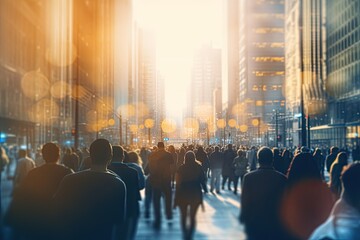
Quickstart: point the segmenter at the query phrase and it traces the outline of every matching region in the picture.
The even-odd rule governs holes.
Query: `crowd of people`
[[[230,191],[237,196],[240,192],[239,222],[244,225],[247,239],[358,239],[360,231],[360,162],[359,147],[354,148],[352,155],[353,163],[349,163],[349,153],[336,147],[332,147],[327,155],[323,150],[303,147],[294,149],[284,149],[263,147],[225,146],[217,146],[183,145],[177,148],[172,145],[166,146],[163,141],[151,148],[132,149],[117,145],[112,146],[106,139],[96,139],[88,149],[76,150],[69,148],[62,149],[54,143],[45,144],[34,161],[22,148],[18,151],[16,168],[14,176],[9,176],[15,182],[11,202],[3,221],[12,229],[13,239],[135,239],[140,215],[143,212],[145,218],[153,218],[153,229],[160,231],[164,211],[168,223],[172,224],[174,208],[179,208],[181,227],[184,239],[193,239],[196,228],[196,217],[198,209],[203,206],[203,194],[220,195],[224,191]],[[10,161],[5,150],[1,148],[1,171],[5,170]],[[139,204],[142,199],[141,190],[144,190],[144,205]],[[164,197],[164,207],[160,205]]]

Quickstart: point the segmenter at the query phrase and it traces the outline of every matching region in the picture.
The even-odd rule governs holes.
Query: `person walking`
[[[339,199],[342,191],[342,186],[340,178],[341,178],[341,174],[343,170],[347,165],[348,164],[347,155],[345,152],[339,152],[337,156],[330,169],[330,177],[329,186],[336,199]]]
[[[248,165],[248,160],[246,157],[246,152],[240,149],[239,149],[237,153],[238,156],[234,158],[233,162],[234,172],[234,194],[237,194],[238,182],[240,177],[241,183],[242,184],[243,182],[243,178],[246,173],[248,173],[248,169],[249,163]]]
[[[65,176],[61,183],[57,192],[54,197],[54,201],[58,222],[56,225],[58,228],[56,239],[81,239],[96,240],[100,239],[104,240],[117,239],[121,239],[120,233],[124,223],[126,214],[126,187],[124,182],[114,173],[108,171],[107,167],[111,160],[113,152],[111,144],[106,139],[97,139],[90,145],[91,169]]]
[[[232,191],[231,190],[231,182],[233,181],[234,177],[234,172],[233,163],[234,159],[237,155],[233,149],[232,146],[232,144],[228,144],[226,149],[223,154],[223,158],[222,175],[222,190],[224,190],[226,182],[228,182],[227,184],[228,190]]]
[[[220,149],[217,145],[213,153],[212,152],[209,159],[210,163],[211,176],[210,191],[212,194],[215,188],[216,189],[216,193],[220,194],[220,184],[221,178],[220,180],[222,170],[223,162],[223,155],[220,151]]]
[[[165,150],[165,146],[163,142],[159,142],[157,146],[159,148],[149,156],[149,161],[148,165],[149,167],[149,180],[151,185],[153,198],[153,206],[155,218],[154,227],[156,230],[160,230],[161,224],[161,196],[165,196],[165,210],[167,219],[170,220],[172,219],[172,201],[171,178],[171,173],[173,162],[173,157],[169,152]]]
[[[184,239],[188,240],[192,239],[195,231],[196,225],[196,214],[199,207],[203,202],[203,196],[202,189],[206,192],[205,174],[200,163],[195,159],[195,155],[193,151],[188,151],[185,155],[185,162],[178,170],[176,176],[176,181],[175,206],[179,206],[180,210],[181,218],[181,226],[183,233]]]
[[[252,171],[244,176],[242,187],[240,221],[245,225],[245,229],[248,239],[270,240],[275,239],[287,239],[281,220],[280,212],[281,202],[285,189],[287,180],[286,176],[277,171],[273,167],[273,154],[270,148],[266,147],[263,147],[259,149],[257,156],[260,166],[257,170]]]
[[[34,160],[27,156],[27,154],[26,150],[22,149],[20,149],[18,153],[19,158],[15,172],[14,179],[14,188],[15,192],[16,190],[21,184],[24,178],[27,176],[28,172],[34,168],[35,168],[35,164]]]

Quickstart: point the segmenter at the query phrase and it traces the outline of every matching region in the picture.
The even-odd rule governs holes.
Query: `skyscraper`
[[[280,0],[258,0],[250,1],[240,0],[239,23],[239,102],[245,105],[245,113],[242,121],[251,127],[253,125],[257,128],[258,136],[258,141],[260,141],[260,125],[266,126],[262,129],[271,129],[275,130],[275,114],[284,114],[285,103],[283,93],[283,86],[285,75],[284,36],[284,1]],[[254,119],[260,120],[260,124],[252,124]]]
[[[327,0],[326,5],[327,16],[326,21],[327,32],[326,36],[327,44],[327,75],[326,90],[330,97],[329,106],[329,129],[327,134],[332,141],[331,144],[336,144],[340,146],[345,146],[345,144],[353,144],[358,141],[359,128],[360,124],[359,118],[360,116],[360,31],[360,0],[354,0],[351,1],[347,0],[341,1]]]
[[[301,118],[302,113],[312,120],[312,126],[316,125],[316,119],[326,111],[327,103],[327,96],[325,90],[326,72],[325,55],[326,51],[325,46],[325,12],[323,0],[292,0],[286,2],[286,22],[285,26],[286,46],[285,50],[286,60],[286,70],[285,91],[288,125],[292,125],[295,127],[288,129],[286,138],[290,141],[286,144],[300,145],[302,136],[305,142],[307,137],[302,135],[301,128],[302,125],[306,129],[305,118]],[[303,125],[295,123],[300,123],[304,121]],[[294,120],[294,116],[298,116]]]

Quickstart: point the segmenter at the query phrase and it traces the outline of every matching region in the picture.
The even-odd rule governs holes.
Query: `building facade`
[[[249,132],[252,136],[252,144],[259,144],[270,143],[276,141],[275,130],[277,123],[275,123],[275,115],[284,115],[285,103],[285,99],[283,93],[283,86],[285,78],[284,25],[284,1],[278,0],[264,0],[248,1],[240,0],[239,21],[239,91],[238,104],[241,104],[243,110],[236,113],[240,115],[240,124],[246,124],[249,128]]]

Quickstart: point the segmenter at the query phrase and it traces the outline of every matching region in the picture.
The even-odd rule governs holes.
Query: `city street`
[[[204,196],[204,209],[199,208],[197,218],[197,229],[194,238],[195,240],[199,239],[208,240],[245,239],[245,236],[243,230],[243,226],[238,221],[240,202],[239,204],[240,195],[234,195],[233,192],[227,190],[223,190],[220,195],[210,193]],[[149,239],[164,240],[181,240],[182,238],[179,210],[174,208],[173,213],[174,219],[170,222],[163,218],[161,230],[157,232],[152,228],[153,218],[145,219],[143,215],[140,216],[136,239],[143,240]],[[8,180],[5,170],[2,175],[2,187],[1,191],[2,197],[2,217],[4,214],[4,210],[9,205],[12,186],[12,181]],[[4,227],[3,230],[3,239],[9,239],[9,230]],[[141,213],[143,213],[143,200],[141,203]],[[13,166],[10,172],[12,173],[14,169]],[[144,195],[144,190],[141,194]]]

